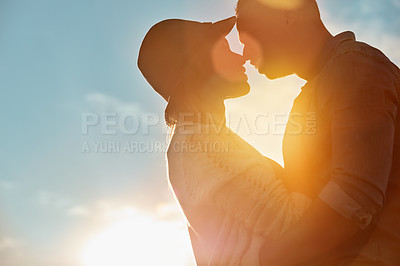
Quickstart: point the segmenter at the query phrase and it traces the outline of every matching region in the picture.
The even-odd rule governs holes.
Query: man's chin
[[[260,73],[270,80],[275,80],[283,77],[285,76],[269,73]]]
[[[283,71],[287,68],[282,68],[271,66],[262,66],[257,69],[260,74],[265,76],[270,80],[274,80],[289,76],[293,74],[294,73],[290,73],[290,71]]]

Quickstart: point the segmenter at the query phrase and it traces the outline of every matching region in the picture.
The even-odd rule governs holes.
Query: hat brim
[[[237,17],[233,16],[232,17],[221,20],[213,23],[212,26],[217,34],[221,36],[225,36],[229,34],[235,25],[236,23],[236,18]]]

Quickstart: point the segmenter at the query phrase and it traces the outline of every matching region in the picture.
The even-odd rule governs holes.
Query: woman
[[[225,37],[235,25],[235,17],[214,23],[202,23],[177,19],[162,21],[151,28],[144,39],[139,54],[138,65],[145,78],[152,86],[168,103],[165,113],[166,123],[174,129],[167,154],[170,185],[188,221],[191,240],[196,259],[198,265],[258,265],[259,249],[265,239],[278,237],[299,219],[310,203],[310,199],[302,194],[288,191],[279,176],[283,174],[281,167],[261,154],[225,126],[225,111],[224,100],[246,95],[249,91],[243,57],[231,51]]]

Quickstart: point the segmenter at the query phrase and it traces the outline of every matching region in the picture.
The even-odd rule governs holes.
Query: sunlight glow
[[[271,8],[285,10],[294,10],[298,8],[303,4],[304,0],[259,0],[261,3]]]
[[[246,63],[246,73],[249,78],[249,82],[251,89],[249,94],[240,98],[225,101],[226,107],[226,111],[227,125],[235,132],[264,155],[283,165],[282,144],[285,128],[293,102],[300,92],[300,88],[304,85],[304,81],[295,76],[288,77],[283,79],[269,80],[264,76],[260,75],[256,69],[248,63]]]
[[[113,224],[97,235],[89,242],[84,251],[82,261],[84,266],[156,266],[160,265],[167,266],[184,266],[193,265],[193,259],[191,255],[190,244],[187,234],[184,222],[178,221],[162,221],[153,216],[141,213],[136,210],[131,210],[131,214],[129,218],[121,220]]]

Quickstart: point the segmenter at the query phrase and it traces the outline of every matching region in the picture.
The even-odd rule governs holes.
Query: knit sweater
[[[194,125],[177,126],[171,140],[167,154],[170,185],[179,204],[187,219],[191,241],[196,260],[198,265],[258,265],[259,253],[263,240],[277,238],[298,221],[310,204],[311,200],[303,194],[289,192],[284,185],[279,175],[283,173],[282,168],[276,163],[262,155],[250,145],[226,127],[219,128],[213,125],[193,124]]]

